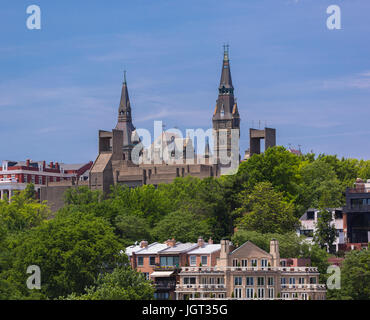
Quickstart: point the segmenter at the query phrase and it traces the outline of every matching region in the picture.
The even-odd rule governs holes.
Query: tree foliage
[[[143,274],[131,269],[131,267],[120,266],[114,269],[112,273],[104,273],[100,274],[94,285],[85,289],[85,293],[81,295],[77,295],[76,293],[71,294],[64,299],[69,300],[151,300],[154,296],[154,288],[150,280],[146,280]]]
[[[238,210],[242,215],[237,224],[237,229],[254,230],[263,233],[284,233],[295,230],[299,224],[298,220],[294,215],[294,208],[292,204],[285,201],[282,193],[274,190],[271,183],[267,182],[262,182],[255,185],[255,186],[251,193],[244,191],[241,192],[240,197],[241,198],[240,202],[242,206]]]

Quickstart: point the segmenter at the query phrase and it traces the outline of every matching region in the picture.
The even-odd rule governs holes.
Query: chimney
[[[166,242],[166,245],[172,247],[174,247],[176,245],[176,241],[173,237],[171,240],[169,238]]]
[[[221,247],[220,256],[218,261],[218,265],[221,267],[227,267],[228,265],[228,258],[230,251],[230,241],[228,240],[221,240]]]
[[[270,242],[270,253],[272,256],[272,267],[279,267],[280,265],[280,259],[279,248],[279,244],[277,239],[272,239]]]
[[[44,170],[46,166],[46,161],[43,161],[42,167],[43,167]]]
[[[54,167],[54,163],[52,162],[50,162],[50,168],[53,168]]]
[[[213,239],[210,237],[208,241],[208,244],[213,244]]]
[[[29,167],[30,165],[30,159],[27,159],[26,162],[26,167]]]
[[[60,166],[59,168],[59,163],[57,161],[55,164],[57,170],[59,170]]]
[[[140,248],[147,248],[148,246],[148,241],[143,240],[143,241],[140,242]]]
[[[204,241],[202,237],[201,236],[198,238],[198,242],[197,240],[198,247],[203,247],[204,245]]]

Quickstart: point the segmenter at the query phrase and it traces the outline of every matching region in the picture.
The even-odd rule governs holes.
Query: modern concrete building
[[[370,180],[364,181],[362,179],[358,178],[355,183],[353,188],[347,188],[346,193],[346,205],[343,209],[343,226],[345,237],[345,245],[343,245],[343,250],[350,250],[363,248],[367,248],[370,241]]]

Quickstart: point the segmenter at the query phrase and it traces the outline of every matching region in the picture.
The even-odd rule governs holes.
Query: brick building
[[[232,298],[239,299],[300,299],[305,300],[309,299],[316,300],[325,299],[326,289],[324,285],[319,284],[319,274],[317,268],[310,267],[310,260],[293,258],[287,259],[280,259],[278,240],[272,240],[270,246],[270,253],[266,252],[249,241],[237,248],[228,240],[222,240],[220,244],[214,244],[211,238],[206,242],[200,237],[196,243],[184,243],[176,242],[174,238],[163,243],[149,244],[143,240],[140,244],[128,247],[126,251],[132,267],[144,273],[148,279],[153,280],[156,289],[155,298],[160,299],[228,299]]]
[[[324,300],[326,296],[326,286],[319,284],[319,273],[317,268],[307,266],[301,267],[285,267],[280,265],[279,248],[277,240],[271,240],[270,253],[264,251],[249,241],[236,248],[227,240],[222,240],[219,258],[214,266],[206,267],[201,266],[195,267],[184,267],[179,274],[180,279],[176,287],[176,299],[247,299],[272,300],[276,299],[293,300]]]
[[[5,197],[10,200],[15,191],[25,189],[28,183],[33,183],[38,196],[40,198],[40,190],[42,186],[45,186],[66,181],[79,180],[88,181],[88,172],[92,165],[92,162],[81,164],[67,164],[55,162],[46,163],[46,161],[33,161],[29,159],[25,161],[15,161],[3,160],[0,169],[0,191],[1,199],[5,199]]]

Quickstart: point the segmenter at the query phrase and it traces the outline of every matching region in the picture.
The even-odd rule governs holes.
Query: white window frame
[[[234,291],[234,297],[237,298],[241,298],[242,296],[242,288],[235,288]]]
[[[269,286],[274,286],[274,277],[268,277],[268,283],[267,281],[268,285]]]
[[[254,277],[252,276],[247,276],[246,279],[246,285],[249,286],[254,286]],[[248,278],[251,279],[251,284],[248,284],[248,279],[247,281]]]
[[[262,299],[266,298],[265,297],[265,288],[258,288],[257,293],[257,298]]]
[[[151,266],[155,266],[155,256],[149,256],[149,265]],[[154,264],[151,264],[151,258],[154,258]]]
[[[206,255],[202,255],[201,258],[201,262],[202,266],[207,266],[208,264],[208,256]],[[205,258],[206,259],[206,263],[203,263],[203,258]]]
[[[142,266],[144,266],[144,257],[142,256],[138,256],[137,259],[137,265],[141,267]],[[142,264],[139,264],[139,258],[142,258]]]
[[[234,286],[241,286],[243,282],[242,281],[242,277],[240,276],[234,276]],[[236,279],[240,279],[241,280],[239,285],[239,280],[237,285],[236,283]]]
[[[250,288],[246,288],[246,298],[249,299],[253,299],[254,297],[254,288],[252,287]]]
[[[196,266],[196,256],[195,255],[191,255],[189,258],[190,267],[191,266]],[[194,258],[194,262],[193,264],[193,260]]]
[[[274,297],[274,288],[269,288],[268,291],[268,298],[273,299]]]

